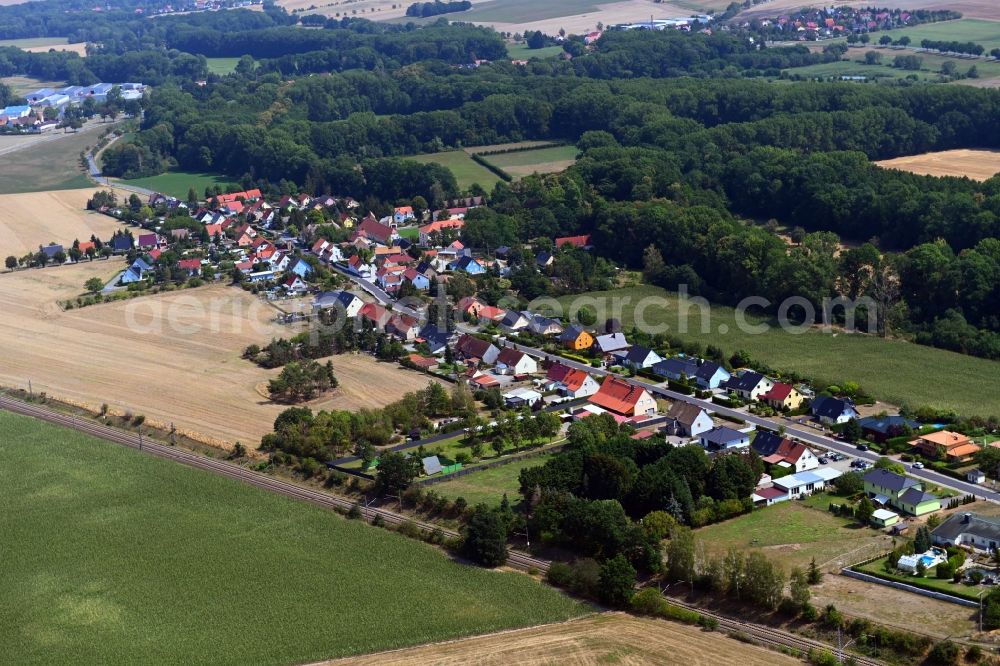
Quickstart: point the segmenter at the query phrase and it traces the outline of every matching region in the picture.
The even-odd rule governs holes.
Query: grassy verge
[[[364,524],[347,521],[327,511],[31,419],[0,412],[0,502],[6,508],[0,521],[6,541],[19,545],[5,555],[5,585],[0,586],[0,607],[9,618],[4,640],[5,661],[21,664],[118,664],[149,663],[280,664],[301,663],[564,619],[583,614],[588,608],[522,575],[482,570],[457,563],[434,548]]]
[[[733,308],[713,305],[708,316],[702,319],[698,307],[688,311],[687,332],[681,332],[677,295],[652,286],[639,286],[584,295],[608,305],[608,316],[619,316],[627,330],[635,323],[637,307],[649,303],[641,312],[646,326],[667,325],[666,333],[707,345],[717,345],[729,354],[737,350],[745,350],[754,358],[778,369],[792,370],[823,383],[857,382],[877,398],[894,404],[927,405],[954,410],[961,414],[989,416],[1000,412],[1000,363],[898,340],[887,340],[859,334],[829,333],[813,330],[800,334],[790,334],[774,326],[759,334],[740,331]],[[559,299],[569,315],[576,311],[572,306],[575,296]],[[620,316],[611,309],[616,303],[620,305]],[[748,316],[750,323],[768,322]]]

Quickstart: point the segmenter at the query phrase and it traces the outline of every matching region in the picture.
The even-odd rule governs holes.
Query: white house
[[[313,310],[316,311],[323,309],[336,307],[344,309],[347,317],[352,318],[356,317],[365,303],[357,296],[351,292],[343,291],[335,291],[333,292],[324,292],[317,295],[313,302]]]
[[[748,370],[739,375],[732,377],[721,386],[731,392],[746,400],[757,400],[761,394],[765,393],[774,387],[774,382],[767,377],[754,371]]]
[[[931,535],[933,544],[944,546],[967,546],[981,552],[990,552],[1000,547],[1000,518],[990,517],[972,513],[957,513],[952,515],[932,531]]]
[[[669,434],[685,437],[697,437],[711,430],[714,426],[712,419],[705,410],[696,405],[678,400],[671,407],[667,414],[667,430]]]
[[[824,489],[829,482],[841,475],[840,471],[830,467],[811,471],[801,472],[773,480],[773,487],[786,491],[789,498],[794,498],[807,496]]]
[[[514,375],[532,374],[537,373],[538,369],[536,360],[527,354],[505,346],[500,352],[496,360],[496,368],[501,374]]]

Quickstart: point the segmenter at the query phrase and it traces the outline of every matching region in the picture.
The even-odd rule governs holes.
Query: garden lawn
[[[696,529],[695,534],[711,554],[724,555],[730,548],[759,550],[788,569],[793,566],[806,566],[814,556],[819,566],[855,550],[861,551],[884,539],[877,531],[859,526],[852,520],[838,517],[822,510],[805,506],[796,501],[789,500],[719,523]]]
[[[351,522],[331,512],[32,419],[0,411],[0,530],[7,545],[0,599],[4,662],[22,664],[294,664],[572,618],[590,609],[521,574],[490,571],[458,563],[435,548],[359,522]]]
[[[638,309],[647,327],[665,325],[669,327],[664,333],[700,343],[718,345],[728,355],[740,350],[778,370],[795,371],[821,384],[837,384],[853,380],[882,401],[916,407],[927,405],[954,410],[963,415],[1000,415],[1000,363],[899,340],[888,340],[862,334],[826,333],[814,329],[802,334],[792,334],[773,326],[763,333],[755,334],[739,330],[731,307],[713,305],[708,317],[702,318],[697,307],[691,306],[687,320],[687,332],[680,332],[681,321],[676,294],[652,286],[638,286],[559,299],[567,314],[573,314],[591,298],[606,305],[605,315],[619,317],[627,331],[633,324]],[[763,321],[747,315],[751,324]],[[605,320],[598,309],[598,321]]]
[[[451,499],[462,497],[472,506],[484,502],[491,505],[499,505],[505,493],[512,504],[516,504],[519,498],[519,475],[521,470],[542,465],[550,458],[551,454],[527,457],[518,461],[484,469],[460,476],[444,482],[425,487]]]
[[[224,189],[234,183],[229,178],[215,174],[179,171],[172,171],[160,175],[148,177],[125,180],[120,181],[130,185],[152,190],[170,196],[186,200],[189,188],[193,188],[200,198],[204,197],[206,187],[217,185]]]
[[[409,156],[404,158],[426,164],[431,163],[439,164],[449,169],[455,177],[459,188],[467,189],[472,185],[477,183],[487,191],[491,191],[495,184],[501,180],[498,176],[473,160],[465,151],[459,150]]]
[[[985,588],[967,585],[960,583],[955,583],[950,579],[937,579],[933,569],[929,570],[926,576],[921,578],[900,573],[889,573],[883,568],[887,558],[882,558],[854,568],[861,572],[870,574],[922,588],[929,589],[972,600],[978,602],[978,593]]]

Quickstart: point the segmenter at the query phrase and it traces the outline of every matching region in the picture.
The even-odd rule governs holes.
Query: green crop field
[[[579,152],[575,146],[560,146],[555,147],[488,155],[483,155],[484,159],[493,165],[502,169],[512,176],[521,177],[535,173],[550,173],[563,171],[574,163]]]
[[[186,199],[189,188],[193,187],[199,197],[203,197],[206,187],[218,185],[224,189],[234,182],[229,178],[215,174],[177,171],[173,171],[155,176],[120,181],[130,185],[148,189],[181,199]]]
[[[897,40],[904,35],[910,37],[912,46],[919,47],[922,40],[943,41],[971,42],[982,45],[988,53],[992,48],[1000,48],[1000,22],[971,19],[961,19],[959,20],[924,24],[899,30],[892,30],[886,34]]]
[[[472,184],[477,183],[487,191],[491,191],[495,184],[500,181],[499,177],[484,167],[472,160],[468,154],[461,150],[408,156],[404,158],[423,163],[437,163],[449,169],[454,175],[460,188],[465,189],[469,188]]]
[[[521,24],[567,16],[574,16],[598,10],[600,3],[595,0],[548,0],[542,3],[535,0],[495,0],[491,2],[475,3],[471,9],[461,13],[461,21],[480,23],[496,22]]]
[[[773,326],[763,333],[755,334],[739,330],[733,308],[715,305],[704,320],[695,306],[688,310],[687,332],[682,331],[677,295],[652,286],[639,286],[560,299],[567,315],[572,315],[591,298],[606,305],[605,314],[621,318],[626,327],[632,327],[638,308],[647,327],[667,325],[663,332],[700,343],[718,345],[728,354],[741,350],[777,369],[793,370],[822,383],[856,382],[879,398],[892,403],[916,406],[930,405],[953,410],[965,415],[1000,415],[1000,363],[898,340],[887,340],[860,334],[828,333],[813,329],[801,334],[792,334]],[[748,323],[757,324],[761,321],[747,314]],[[574,299],[579,299],[577,307],[572,306]],[[644,310],[636,307],[648,303]],[[613,310],[620,306],[620,315]]]
[[[783,567],[806,566],[814,556],[818,565],[822,565],[852,551],[864,552],[887,538],[874,529],[860,527],[851,519],[840,518],[825,511],[805,506],[798,502],[789,500],[719,523],[697,529],[694,534],[712,554],[723,555],[732,547],[740,550],[759,549],[767,555],[779,559]]]
[[[207,66],[210,73],[222,75],[232,73],[239,61],[239,57],[213,57],[207,59]]]
[[[521,574],[491,571],[460,564],[434,547],[283,497],[25,417],[0,412],[0,522],[5,548],[0,608],[5,664],[288,664],[308,662],[571,618],[588,612],[589,608]]]
[[[480,503],[499,504],[505,492],[513,505],[520,499],[518,477],[521,470],[529,467],[542,466],[552,455],[545,454],[526,458],[514,462],[485,469],[426,487],[442,495],[454,499],[462,496],[471,506]]]
[[[509,58],[517,60],[530,60],[534,58],[544,59],[557,57],[563,50],[561,46],[550,46],[537,49],[531,49],[524,43],[518,44],[507,44],[507,51]]]

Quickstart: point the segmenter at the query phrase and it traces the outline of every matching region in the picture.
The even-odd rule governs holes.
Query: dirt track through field
[[[590,666],[600,664],[640,665],[651,664],[684,664],[688,666],[713,666],[738,663],[742,666],[782,666],[802,663],[791,657],[759,647],[745,644],[717,633],[706,633],[696,628],[662,620],[634,617],[620,613],[608,613],[559,624],[548,625],[395,651],[326,662],[323,666],[457,666],[461,665],[500,666]]]
[[[38,252],[38,246],[54,242],[69,248],[75,239],[87,241],[93,234],[106,241],[123,224],[111,217],[86,210],[86,203],[96,189],[80,189],[0,195],[0,257],[13,256],[20,257],[29,252]]]
[[[1000,151],[957,149],[879,161],[875,163],[883,167],[898,169],[922,175],[967,177],[973,180],[983,181],[990,178],[1000,171]]]
[[[121,260],[22,271],[0,275],[0,344],[5,351],[0,366],[0,385],[26,388],[30,378],[34,390],[95,408],[106,402],[118,412],[132,411],[160,424],[174,423],[180,430],[221,446],[238,441],[254,447],[285,406],[269,402],[258,390],[279,370],[264,370],[239,357],[246,345],[267,343],[272,337],[292,335],[298,331],[270,322],[276,311],[246,292],[223,285],[180,291],[62,312],[56,301],[79,296],[88,277],[108,279],[125,267]],[[331,358],[341,389],[308,406],[314,409],[353,409],[382,406],[428,384],[428,376],[380,362],[365,354]]]

